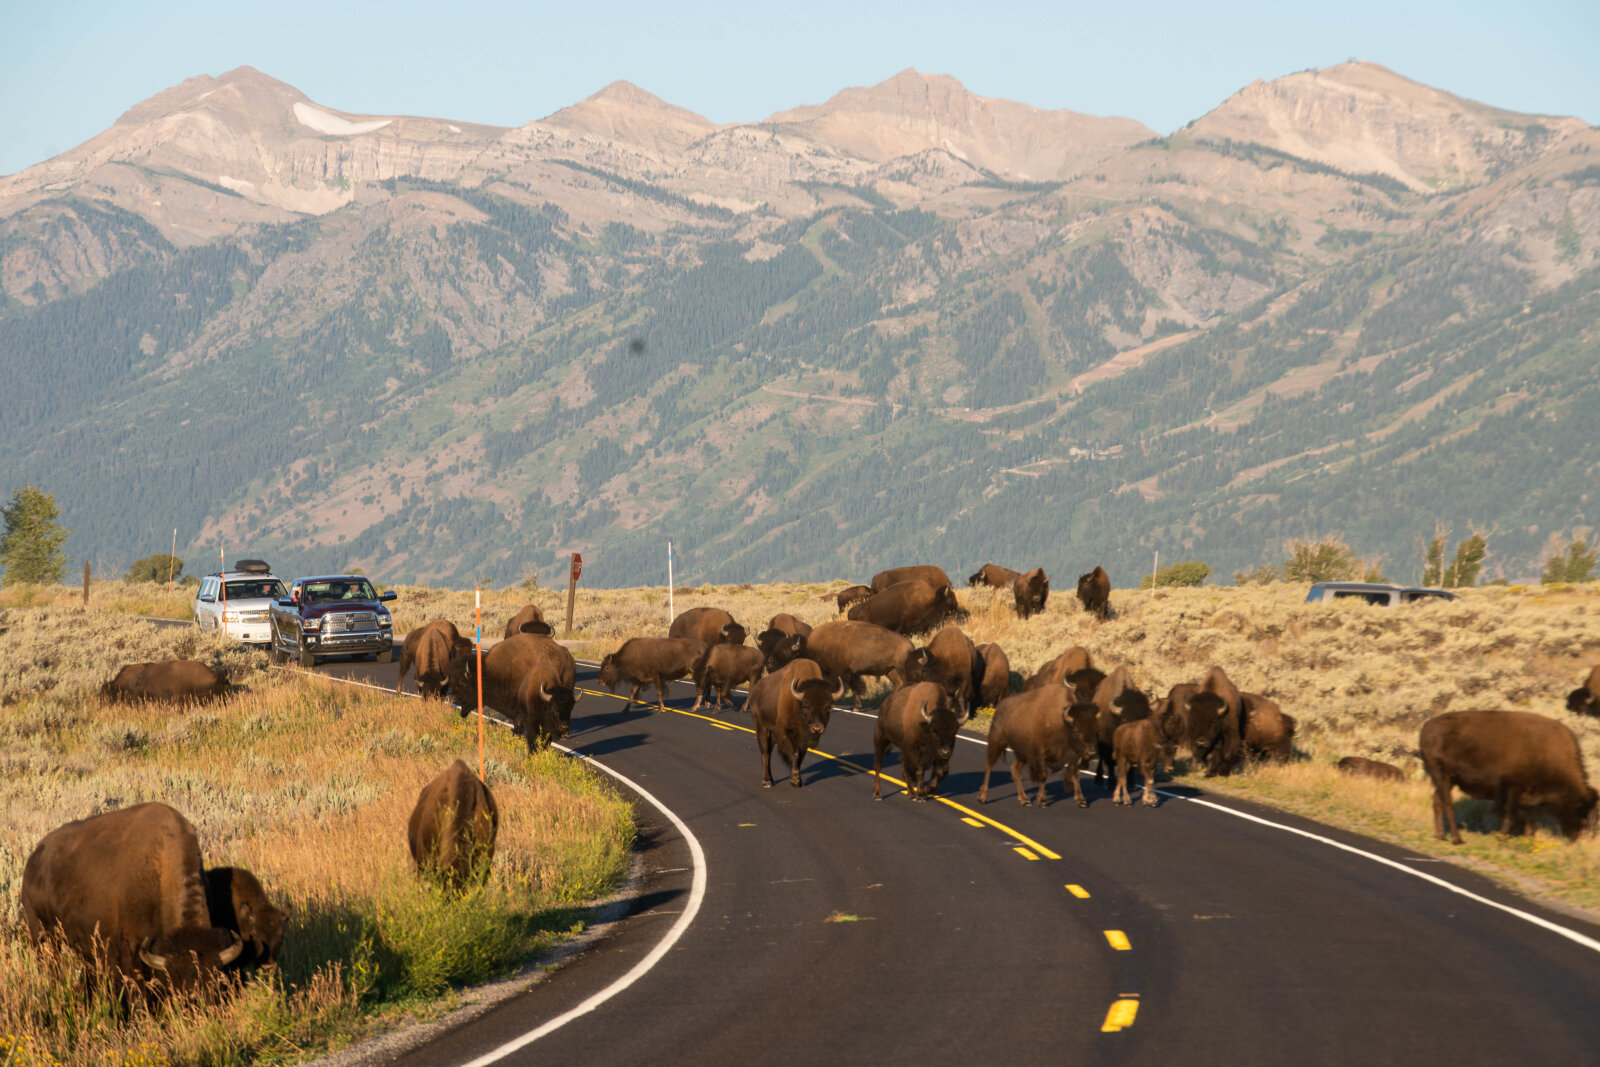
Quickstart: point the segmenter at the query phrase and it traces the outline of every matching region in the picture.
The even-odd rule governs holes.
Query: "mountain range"
[[[1286,539],[1338,532],[1397,579],[1413,579],[1437,525],[1489,533],[1488,575],[1534,576],[1546,544],[1595,526],[1600,279],[1600,131],[1577,118],[1509,113],[1416,83],[1372,63],[1353,62],[1251,84],[1170,136],[1133,122],[974,96],[953,78],[911,71],[752,123],[718,125],[623,81],[524,127],[339,111],[251,68],[191,79],[133,107],[102,135],[0,182],[0,469],[55,492],[74,554],[112,568],[165,549],[176,525],[182,557],[267,556],[284,572],[360,567],[385,580],[464,584],[557,576],[575,549],[598,585],[660,582],[669,539],[684,582],[859,576],[898,563],[1041,565],[1066,578],[1101,562],[1126,585],[1153,560],[1204,559],[1222,574],[1281,557]]]

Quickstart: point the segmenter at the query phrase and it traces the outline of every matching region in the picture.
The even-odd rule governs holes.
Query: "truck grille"
[[[377,629],[377,615],[372,612],[348,612],[330,614],[324,618],[322,629],[326,633],[370,632]]]

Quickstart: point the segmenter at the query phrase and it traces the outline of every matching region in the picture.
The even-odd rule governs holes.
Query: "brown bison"
[[[1447,829],[1454,844],[1463,843],[1452,803],[1452,788],[1459,788],[1469,797],[1494,800],[1500,812],[1502,833],[1521,834],[1530,812],[1553,815],[1565,836],[1574,841],[1591,820],[1600,797],[1589,784],[1581,750],[1571,730],[1557,721],[1535,713],[1488,710],[1467,710],[1442,713],[1422,724],[1419,740],[1424,769],[1434,786],[1433,805],[1435,836],[1443,840]]]
[[[722,609],[713,607],[697,607],[686,611],[673,620],[668,636],[672,638],[694,639],[704,642],[707,646],[719,643],[743,644],[747,636],[745,628],[734,620],[733,616]]]
[[[616,652],[603,657],[598,680],[614,693],[623,681],[631,685],[631,691],[623,710],[638,700],[639,691],[647,684],[656,688],[659,710],[664,711],[667,682],[691,675],[695,664],[709,647],[706,642],[692,638],[635,637],[625,641]]]
[[[993,707],[1010,692],[1010,665],[1008,657],[1000,645],[991,642],[978,646],[977,650],[983,662],[983,674],[979,686],[978,707]]]
[[[525,606],[508,620],[504,629],[503,638],[510,638],[519,633],[527,633],[552,637],[554,631],[545,619],[541,610],[536,605],[530,604]]]
[[[408,821],[408,844],[419,873],[434,876],[457,890],[472,881],[481,882],[488,878],[498,827],[498,807],[489,788],[458,758],[422,789]]]
[[[871,596],[874,591],[869,585],[853,585],[834,593],[823,594],[820,598],[824,600],[831,599],[835,600],[839,612],[845,612],[849,606],[859,601],[864,600]]]
[[[1567,708],[1571,713],[1600,717],[1600,664],[1593,668],[1584,684],[1570,693],[1567,698]]]
[[[1096,749],[1097,757],[1095,779],[1096,785],[1109,784],[1115,772],[1114,735],[1120,725],[1148,718],[1152,710],[1147,696],[1133,684],[1131,670],[1125,665],[1117,668],[1099,683],[1092,698],[1096,712]]]
[[[1355,777],[1368,777],[1381,780],[1401,782],[1406,781],[1406,775],[1400,768],[1390,764],[1359,756],[1348,756],[1340,759],[1336,765],[1340,772]]]
[[[492,646],[483,654],[482,689],[484,706],[507,715],[515,732],[523,735],[531,751],[546,741],[564,738],[575,699],[576,667],[569,652],[549,637],[523,632]],[[473,649],[453,657],[447,672],[449,688],[463,718],[476,706],[478,686],[477,651]]]
[[[795,639],[804,642],[800,655],[817,663],[826,675],[838,678],[853,691],[855,709],[859,710],[866,677],[890,677],[892,682],[904,678],[906,662],[914,647],[908,638],[871,623],[848,620],[833,620],[817,626],[809,637]]]
[[[771,753],[775,745],[790,767],[789,782],[794,787],[801,787],[801,766],[806,753],[819,742],[828,724],[833,704],[844,692],[843,682],[824,677],[822,670],[814,661],[802,659],[794,661],[776,673],[762,678],[751,690],[746,706],[751,714],[763,771],[762,788],[771,788]]]
[[[946,573],[939,567],[931,565],[915,565],[888,569],[874,574],[869,587],[875,593],[880,592],[894,585],[908,581],[921,581],[935,588],[953,588],[953,584]]]
[[[945,777],[960,726],[968,719],[968,713],[951,711],[946,690],[933,682],[919,682],[895,690],[880,707],[874,738],[874,799],[881,800],[881,780],[884,755],[891,746],[901,750],[906,794],[913,800],[925,800]],[[929,775],[927,786],[923,786],[924,773]]]
[[[993,765],[1009,748],[1013,753],[1011,772],[1020,804],[1029,806],[1029,797],[1021,782],[1021,766],[1027,765],[1031,780],[1037,785],[1037,805],[1045,806],[1047,781],[1056,770],[1064,769],[1078,807],[1086,807],[1079,772],[1087,759],[1095,732],[1095,710],[1092,705],[1073,704],[1065,687],[1047,687],[1006,697],[997,707],[989,731],[984,775],[977,799],[985,804]]]
[[[913,579],[890,586],[850,608],[847,614],[847,619],[872,623],[908,635],[931,630],[942,621],[957,614],[959,609],[953,588],[948,585],[935,587],[923,581]]]
[[[1170,772],[1172,768],[1176,745],[1184,730],[1181,716],[1169,709],[1165,713],[1121,724],[1115,730],[1112,740],[1112,754],[1116,769],[1116,787],[1114,793],[1114,803],[1124,805],[1132,803],[1127,783],[1130,768],[1138,766],[1143,780],[1143,805],[1153,807],[1158,803],[1155,785],[1157,768],[1163,766]]]
[[[1093,571],[1080,575],[1077,585],[1077,597],[1086,611],[1103,620],[1109,617],[1111,584],[1109,577],[1102,567],[1097,565]]]
[[[1244,692],[1241,696],[1241,740],[1246,754],[1252,758],[1286,762],[1293,758],[1293,741],[1296,723],[1293,717],[1283,712],[1276,702],[1256,694]]]
[[[242,938],[245,951],[240,961],[242,967],[251,969],[275,963],[281,949],[290,912],[273,906],[257,878],[247,869],[232,867],[204,869],[203,874],[208,911],[213,926],[236,933]]]
[[[767,630],[758,636],[758,645],[765,657],[765,669],[767,673],[773,673],[795,659],[804,657],[806,644],[809,635],[788,635],[776,630]]]
[[[131,664],[122,667],[114,678],[102,687],[102,696],[112,702],[163,701],[183,704],[200,702],[225,695],[230,687],[227,675],[200,662],[187,660],[168,660]]]
[[[1023,692],[1035,690],[1041,687],[1066,684],[1066,679],[1069,674],[1086,669],[1092,669],[1093,665],[1090,653],[1080,646],[1072,646],[1040,667],[1023,685]]]
[[[947,626],[939,631],[923,648],[914,649],[906,659],[903,678],[906,683],[927,681],[937,684],[942,688],[951,704],[959,711],[969,714],[976,706],[978,687],[984,676],[985,664],[971,640],[956,626]]]
[[[1041,567],[1018,576],[1014,581],[1012,587],[1016,611],[1021,619],[1025,620],[1044,611],[1049,595],[1049,581]]]
[[[969,586],[985,585],[995,589],[1011,589],[1016,579],[1021,576],[1021,572],[995,564],[987,564],[968,578]]]
[[[698,710],[707,697],[716,692],[714,711],[719,711],[737,685],[752,685],[760,679],[765,671],[765,656],[759,647],[720,643],[711,646],[693,666],[692,675],[698,696],[690,711]]]
[[[1188,712],[1186,716],[1191,750],[1197,762],[1205,762],[1207,777],[1230,775],[1245,753],[1243,737],[1243,702],[1241,694],[1221,666],[1213,666],[1203,675],[1197,693],[1213,695],[1221,701],[1222,708],[1214,714],[1208,701],[1200,713]]]
[[[158,981],[168,988],[199,988],[238,960],[246,948],[238,934],[212,927],[197,835],[187,819],[170,806],[154,801],[69,822],[47,833],[28,857],[21,874],[21,915],[35,943],[57,936],[92,966],[101,958],[126,982]]]
[[[790,613],[780,613],[773,616],[769,622],[768,630],[775,630],[787,634],[798,634],[803,636],[811,633],[813,627]]]
[[[453,623],[445,619],[435,619],[407,634],[402,646],[399,673],[395,690],[397,695],[401,693],[404,680],[408,672],[415,668],[418,691],[425,698],[442,698],[447,684],[449,665],[455,657],[472,652],[475,646],[472,641],[462,638]]]

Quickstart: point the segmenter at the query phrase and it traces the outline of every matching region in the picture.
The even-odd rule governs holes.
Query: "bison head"
[[[620,669],[618,664],[616,654],[612,653],[605,656],[602,661],[599,669],[598,680],[601,684],[605,685],[609,691],[614,692],[621,679]]]
[[[569,735],[570,721],[575,704],[575,690],[571,687],[563,685],[550,686],[546,683],[540,685],[533,695],[535,699],[529,703],[538,711],[538,725],[530,724],[527,734],[531,744],[536,732],[543,731],[548,741],[561,741]]]
[[[774,673],[795,659],[805,657],[806,639],[803,635],[785,635],[774,642],[766,657],[765,669],[769,673]]]
[[[1566,704],[1569,711],[1573,713],[1595,717],[1600,717],[1600,697],[1586,686],[1574,690],[1569,694]]]
[[[245,948],[242,938],[233,931],[211,927],[183,927],[157,938],[145,938],[138,946],[137,955],[147,970],[147,977],[159,983],[168,991],[203,991],[214,986],[229,966],[239,959]]]
[[[541,620],[531,620],[520,625],[520,632],[523,633],[544,636],[551,636],[553,633],[551,626]]]
[[[789,694],[804,711],[813,742],[822,735],[829,721],[833,704],[842,697],[845,687],[843,680],[809,679],[799,682],[790,681]]]
[[[745,643],[747,636],[747,631],[742,625],[734,621],[723,626],[719,632],[720,642],[735,645],[741,645]]]
[[[446,669],[446,680],[449,690],[463,717],[467,714],[468,704],[476,693],[478,676],[476,647],[463,639],[454,649],[455,653]]]

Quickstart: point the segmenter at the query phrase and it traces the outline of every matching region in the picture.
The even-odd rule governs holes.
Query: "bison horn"
[[[925,700],[920,711],[920,719],[923,723],[927,723],[931,721],[932,715]]]
[[[792,680],[789,687],[790,695],[797,700],[801,699],[801,693],[797,683]]]
[[[964,707],[958,714],[957,722],[958,726],[966,723],[969,719],[971,715],[971,708]]]
[[[539,697],[542,702],[548,703],[551,699],[551,695],[546,684],[541,684],[539,690]]]
[[[233,932],[231,945],[219,954],[219,962],[225,966],[233,962],[242,954],[245,945],[239,934]]]
[[[844,693],[846,687],[843,679],[841,676],[832,694],[832,699],[836,701],[841,698]]]
[[[149,948],[155,939],[147,937],[141,941],[138,950],[138,957],[149,967],[156,970],[166,970],[168,965],[167,957],[150,952]]]

